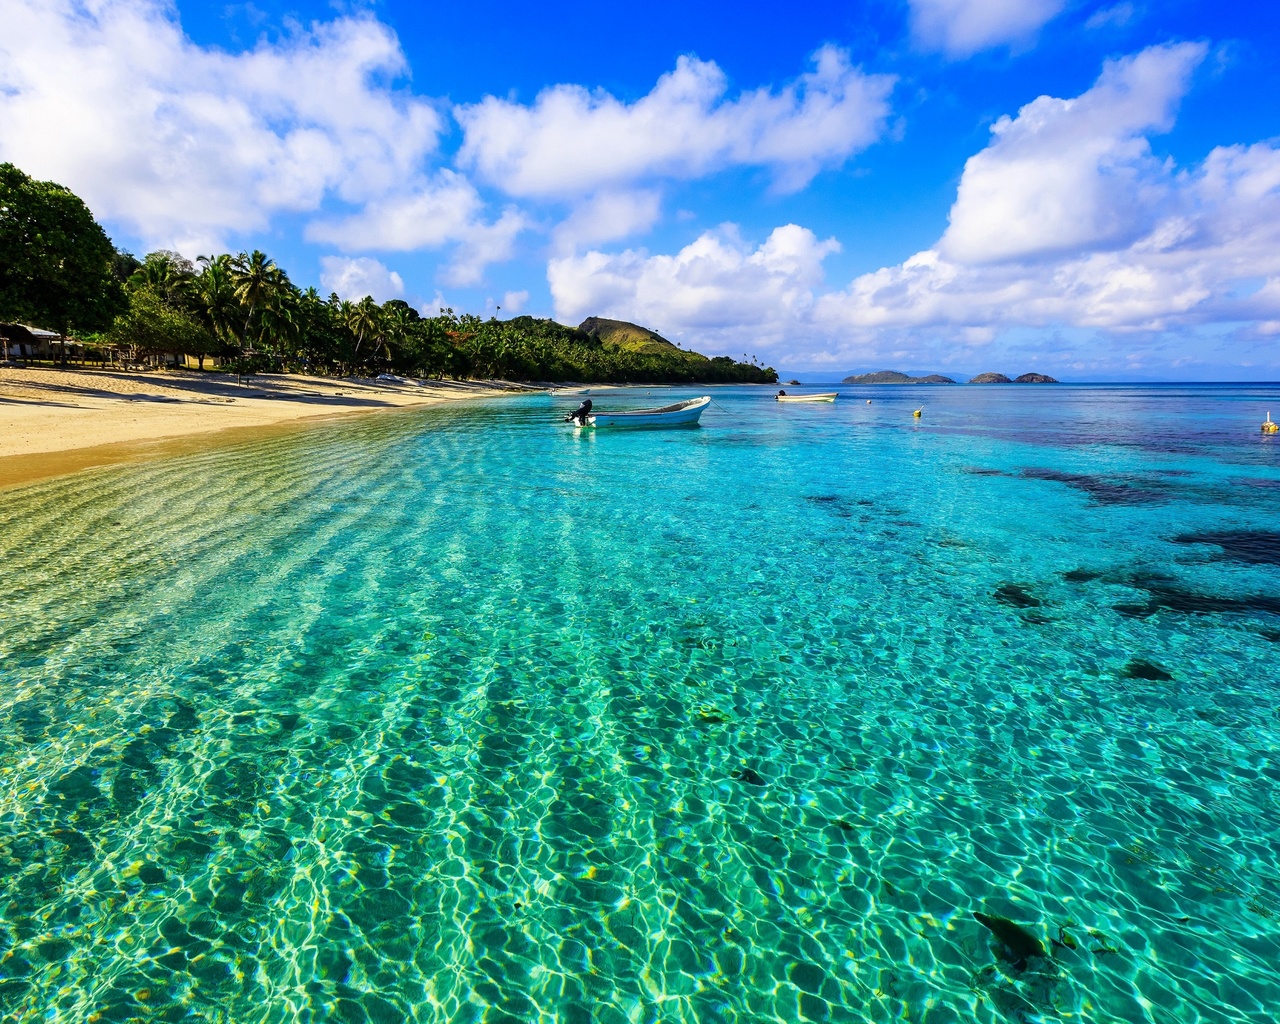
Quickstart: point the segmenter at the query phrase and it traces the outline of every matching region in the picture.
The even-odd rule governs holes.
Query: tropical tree
[[[241,253],[230,260],[230,266],[235,295],[242,308],[244,317],[241,332],[241,348],[247,348],[255,314],[274,299],[280,291],[288,286],[288,279],[272,260],[259,250],[254,250],[251,254]]]
[[[227,348],[236,344],[236,331],[242,311],[232,275],[231,256],[224,254],[217,256],[201,256],[197,259],[202,268],[195,280],[192,289],[198,315],[209,331]]]
[[[352,356],[352,363],[358,367],[362,345],[366,342],[376,345],[380,343],[385,335],[380,308],[371,296],[366,296],[357,303],[343,303],[342,314],[343,320],[354,337],[355,343]]]
[[[148,254],[141,265],[127,278],[126,289],[131,290],[146,287],[174,307],[183,308],[192,294],[196,278],[194,264],[177,253],[165,249]]]
[[[56,331],[64,337],[71,330],[95,331],[109,328],[115,315],[125,309],[125,297],[112,272],[117,250],[82,200],[62,185],[30,178],[11,163],[0,163],[0,321],[27,321]]]
[[[172,305],[154,288],[144,285],[130,289],[128,310],[116,318],[108,336],[114,344],[131,349],[134,353],[159,354],[205,353],[218,342],[205,326],[189,313]]]

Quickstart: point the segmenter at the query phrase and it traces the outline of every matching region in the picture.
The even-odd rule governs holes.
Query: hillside
[[[678,350],[677,346],[653,331],[633,323],[597,317],[589,317],[577,327],[580,331],[598,338],[606,347],[629,352],[664,354]]]

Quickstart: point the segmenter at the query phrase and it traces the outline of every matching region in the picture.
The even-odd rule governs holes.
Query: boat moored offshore
[[[796,403],[797,402],[823,402],[827,403],[834,402],[837,397],[838,392],[808,394],[788,395],[784,392],[780,392],[775,397],[775,401]]]
[[[702,413],[711,401],[711,396],[702,396],[655,409],[633,410],[614,412],[596,412],[587,416],[585,425],[598,428],[618,427],[658,428],[696,425]]]

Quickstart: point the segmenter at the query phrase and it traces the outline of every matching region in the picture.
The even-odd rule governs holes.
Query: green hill
[[[678,347],[655,332],[630,322],[594,317],[589,317],[580,324],[578,329],[597,338],[608,348],[631,352],[642,353],[665,354],[676,351]]]

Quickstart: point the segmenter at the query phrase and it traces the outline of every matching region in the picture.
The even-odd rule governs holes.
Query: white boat
[[[587,417],[587,425],[599,428],[608,427],[642,427],[646,428],[691,425],[696,424],[704,410],[711,402],[711,396],[703,396],[659,408],[629,411],[593,413]]]
[[[838,393],[832,392],[830,393],[802,394],[791,395],[779,394],[774,399],[779,402],[825,402],[829,403],[835,401]]]

